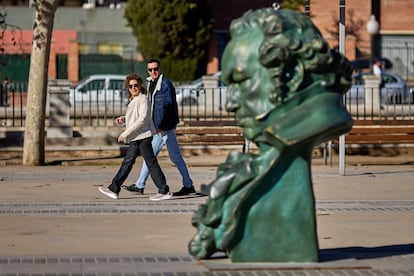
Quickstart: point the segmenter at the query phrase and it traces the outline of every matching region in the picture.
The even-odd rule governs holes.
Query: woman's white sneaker
[[[105,195],[113,199],[118,199],[118,194],[117,194],[113,192],[107,188],[102,187],[98,187],[98,190]]]
[[[167,200],[171,198],[173,197],[171,196],[173,196],[171,192],[169,192],[165,194],[158,193],[154,195],[149,197],[150,200],[152,201],[156,201]]]

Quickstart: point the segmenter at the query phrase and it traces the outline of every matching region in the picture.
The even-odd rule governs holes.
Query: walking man
[[[178,110],[175,89],[171,81],[165,77],[161,70],[161,65],[159,60],[155,59],[150,59],[147,64],[147,69],[149,76],[147,79],[147,89],[151,103],[151,111],[152,119],[156,128],[157,134],[153,136],[152,147],[156,157],[165,143],[169,154],[170,160],[175,164],[182,178],[183,187],[178,191],[173,193],[174,196],[182,196],[196,193],[192,180],[189,174],[187,166],[182,156],[177,140],[175,132],[176,127],[179,122]],[[147,178],[149,174],[147,166],[144,161],[142,166],[140,175],[134,184],[129,186],[123,185],[123,188],[131,192],[135,192],[139,194],[143,194]]]

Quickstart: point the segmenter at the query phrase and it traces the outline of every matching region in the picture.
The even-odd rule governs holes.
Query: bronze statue
[[[343,94],[348,90],[351,80],[351,67],[346,58],[330,48],[309,18],[292,10],[266,8],[255,11],[249,11],[242,17],[232,22],[230,29],[232,38],[226,47],[223,57],[222,76],[228,87],[226,109],[235,113],[239,124],[243,129],[245,137],[258,146],[258,153],[231,153],[224,164],[219,166],[215,180],[208,185],[202,186],[202,192],[209,196],[205,204],[201,205],[193,217],[192,223],[198,230],[189,245],[190,254],[202,259],[209,258],[216,252],[225,252],[232,262],[318,262],[318,243],[316,227],[315,205],[311,177],[311,156],[314,146],[351,130],[353,121],[343,104]]]

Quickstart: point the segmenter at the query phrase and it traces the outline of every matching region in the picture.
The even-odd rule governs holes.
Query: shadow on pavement
[[[396,174],[407,173],[413,173],[414,171],[414,170],[410,168],[409,170],[401,170],[395,171],[397,170],[381,171],[376,170],[374,171],[368,171],[369,167],[367,166],[366,166],[364,171],[358,172],[348,171],[346,174],[346,176],[350,177],[354,176],[371,175],[375,176],[384,175]]]
[[[105,165],[105,161],[110,161],[108,162],[112,164],[114,163],[114,159],[118,159],[123,157],[122,153],[121,155],[117,156],[103,157],[81,158],[76,158],[62,159],[50,161],[44,165],[55,166],[61,165],[65,163],[74,163],[74,165]],[[120,165],[122,161],[117,160],[115,163]]]
[[[320,262],[326,262],[347,259],[369,259],[402,255],[414,254],[414,244],[394,244],[396,245],[391,245],[376,247],[351,247],[339,248],[325,249],[321,249],[319,253],[320,258]]]

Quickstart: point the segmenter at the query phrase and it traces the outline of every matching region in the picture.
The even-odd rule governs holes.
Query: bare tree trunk
[[[32,48],[29,77],[27,106],[26,107],[26,121],[23,152],[23,165],[43,165],[45,157],[45,146],[44,142],[45,136],[45,118],[47,90],[48,72],[48,67],[50,48],[51,36],[53,28],[54,15],[58,5],[58,0],[35,0],[34,4],[36,11],[34,21]]]

